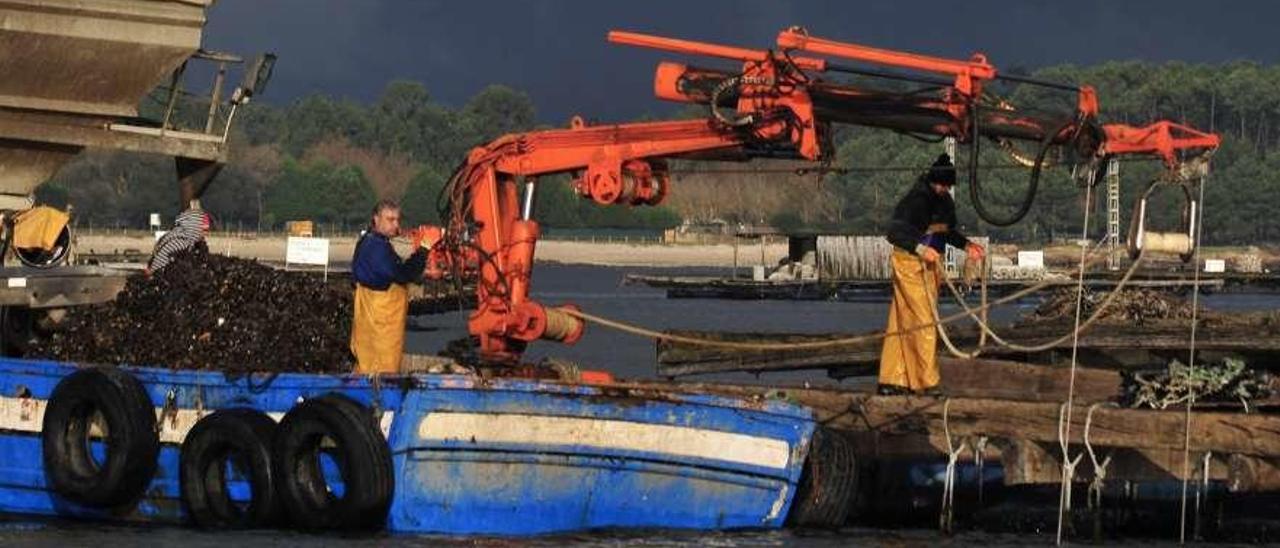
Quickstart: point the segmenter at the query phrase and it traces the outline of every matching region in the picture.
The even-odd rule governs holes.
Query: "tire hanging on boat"
[[[108,508],[138,501],[156,472],[159,447],[155,409],[142,384],[128,372],[112,367],[95,367],[74,372],[63,378],[54,389],[43,418],[42,433],[43,465],[48,484],[55,493],[67,499],[91,507]],[[105,455],[99,458],[93,447],[98,444],[105,444]]]
[[[394,487],[390,450],[369,409],[345,396],[328,394],[320,397],[308,399],[294,407],[281,422],[276,432],[273,454],[278,485],[287,511],[294,525],[303,530],[359,530],[378,529],[385,525]],[[341,478],[341,496],[337,495],[325,474],[321,456],[327,454]]]
[[[819,426],[814,430],[808,454],[787,521],[789,526],[816,528],[839,528],[848,521],[857,488],[857,470],[852,442],[838,432]]]
[[[279,523],[283,508],[278,491],[271,450],[277,423],[263,413],[252,409],[239,408],[218,411],[200,420],[188,434],[181,447],[180,468],[181,495],[191,520],[198,526],[213,528],[262,528]],[[248,484],[250,497],[246,504],[232,500],[227,472],[229,466],[238,468],[239,473]]]

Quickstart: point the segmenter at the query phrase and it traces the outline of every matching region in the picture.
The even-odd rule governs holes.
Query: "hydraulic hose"
[[[1053,131],[1046,134],[1043,138],[1030,174],[1027,190],[1019,207],[1013,215],[1005,218],[998,217],[986,208],[981,198],[981,189],[978,171],[979,142],[980,132],[979,122],[980,116],[978,103],[973,103],[971,119],[969,170],[969,189],[970,199],[977,214],[984,221],[995,226],[1004,227],[1012,225],[1020,221],[1028,214],[1036,195],[1045,157],[1056,136],[1072,125],[1074,121],[1065,122]]]

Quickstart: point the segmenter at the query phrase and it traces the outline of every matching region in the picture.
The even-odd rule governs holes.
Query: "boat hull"
[[[156,409],[161,446],[157,471],[141,500],[117,509],[92,509],[67,501],[48,488],[43,468],[40,429],[44,408],[58,380],[77,369],[72,364],[0,358],[0,513],[182,525],[187,521],[178,478],[181,441],[200,418],[222,408],[253,408],[278,420],[301,400],[337,392],[370,407],[377,416],[392,453],[395,490],[386,524],[390,531],[404,533],[520,535],[612,528],[735,529],[780,527],[786,520],[814,427],[809,411],[781,402],[743,400],[703,395],[684,395],[524,380],[487,380],[461,375],[420,375],[372,380],[365,376],[290,374],[231,378],[219,373],[124,367],[143,384]]]

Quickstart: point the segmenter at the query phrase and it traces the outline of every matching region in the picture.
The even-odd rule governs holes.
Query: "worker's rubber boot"
[[[945,396],[945,393],[940,385],[935,385],[921,390],[918,394],[922,396],[933,397],[941,397]]]
[[[877,387],[877,394],[884,396],[896,396],[909,395],[913,392],[908,388],[903,386],[890,384],[879,384]]]

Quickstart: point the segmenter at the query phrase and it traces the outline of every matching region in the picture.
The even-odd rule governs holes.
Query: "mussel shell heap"
[[[1163,320],[1184,320],[1192,317],[1192,307],[1190,301],[1165,292],[1144,288],[1124,289],[1102,313],[1100,319],[1105,322],[1110,321],[1120,321],[1141,324],[1148,322]],[[1031,315],[1032,320],[1050,320],[1072,318],[1076,309],[1076,288],[1061,288],[1049,295]],[[1081,313],[1082,318],[1091,316],[1105,300],[1109,292],[1097,291],[1086,288],[1084,292]],[[1202,307],[1201,312],[1202,318],[1205,312]]]
[[[232,373],[287,372],[339,373],[353,370],[349,342],[352,307],[352,292],[324,284],[318,276],[278,270],[249,260],[212,255],[200,248],[176,256],[175,261],[149,278],[140,275],[129,279],[124,290],[108,305],[72,308],[61,329],[33,345],[27,356],[85,363],[123,364],[184,369],[208,369]]]

